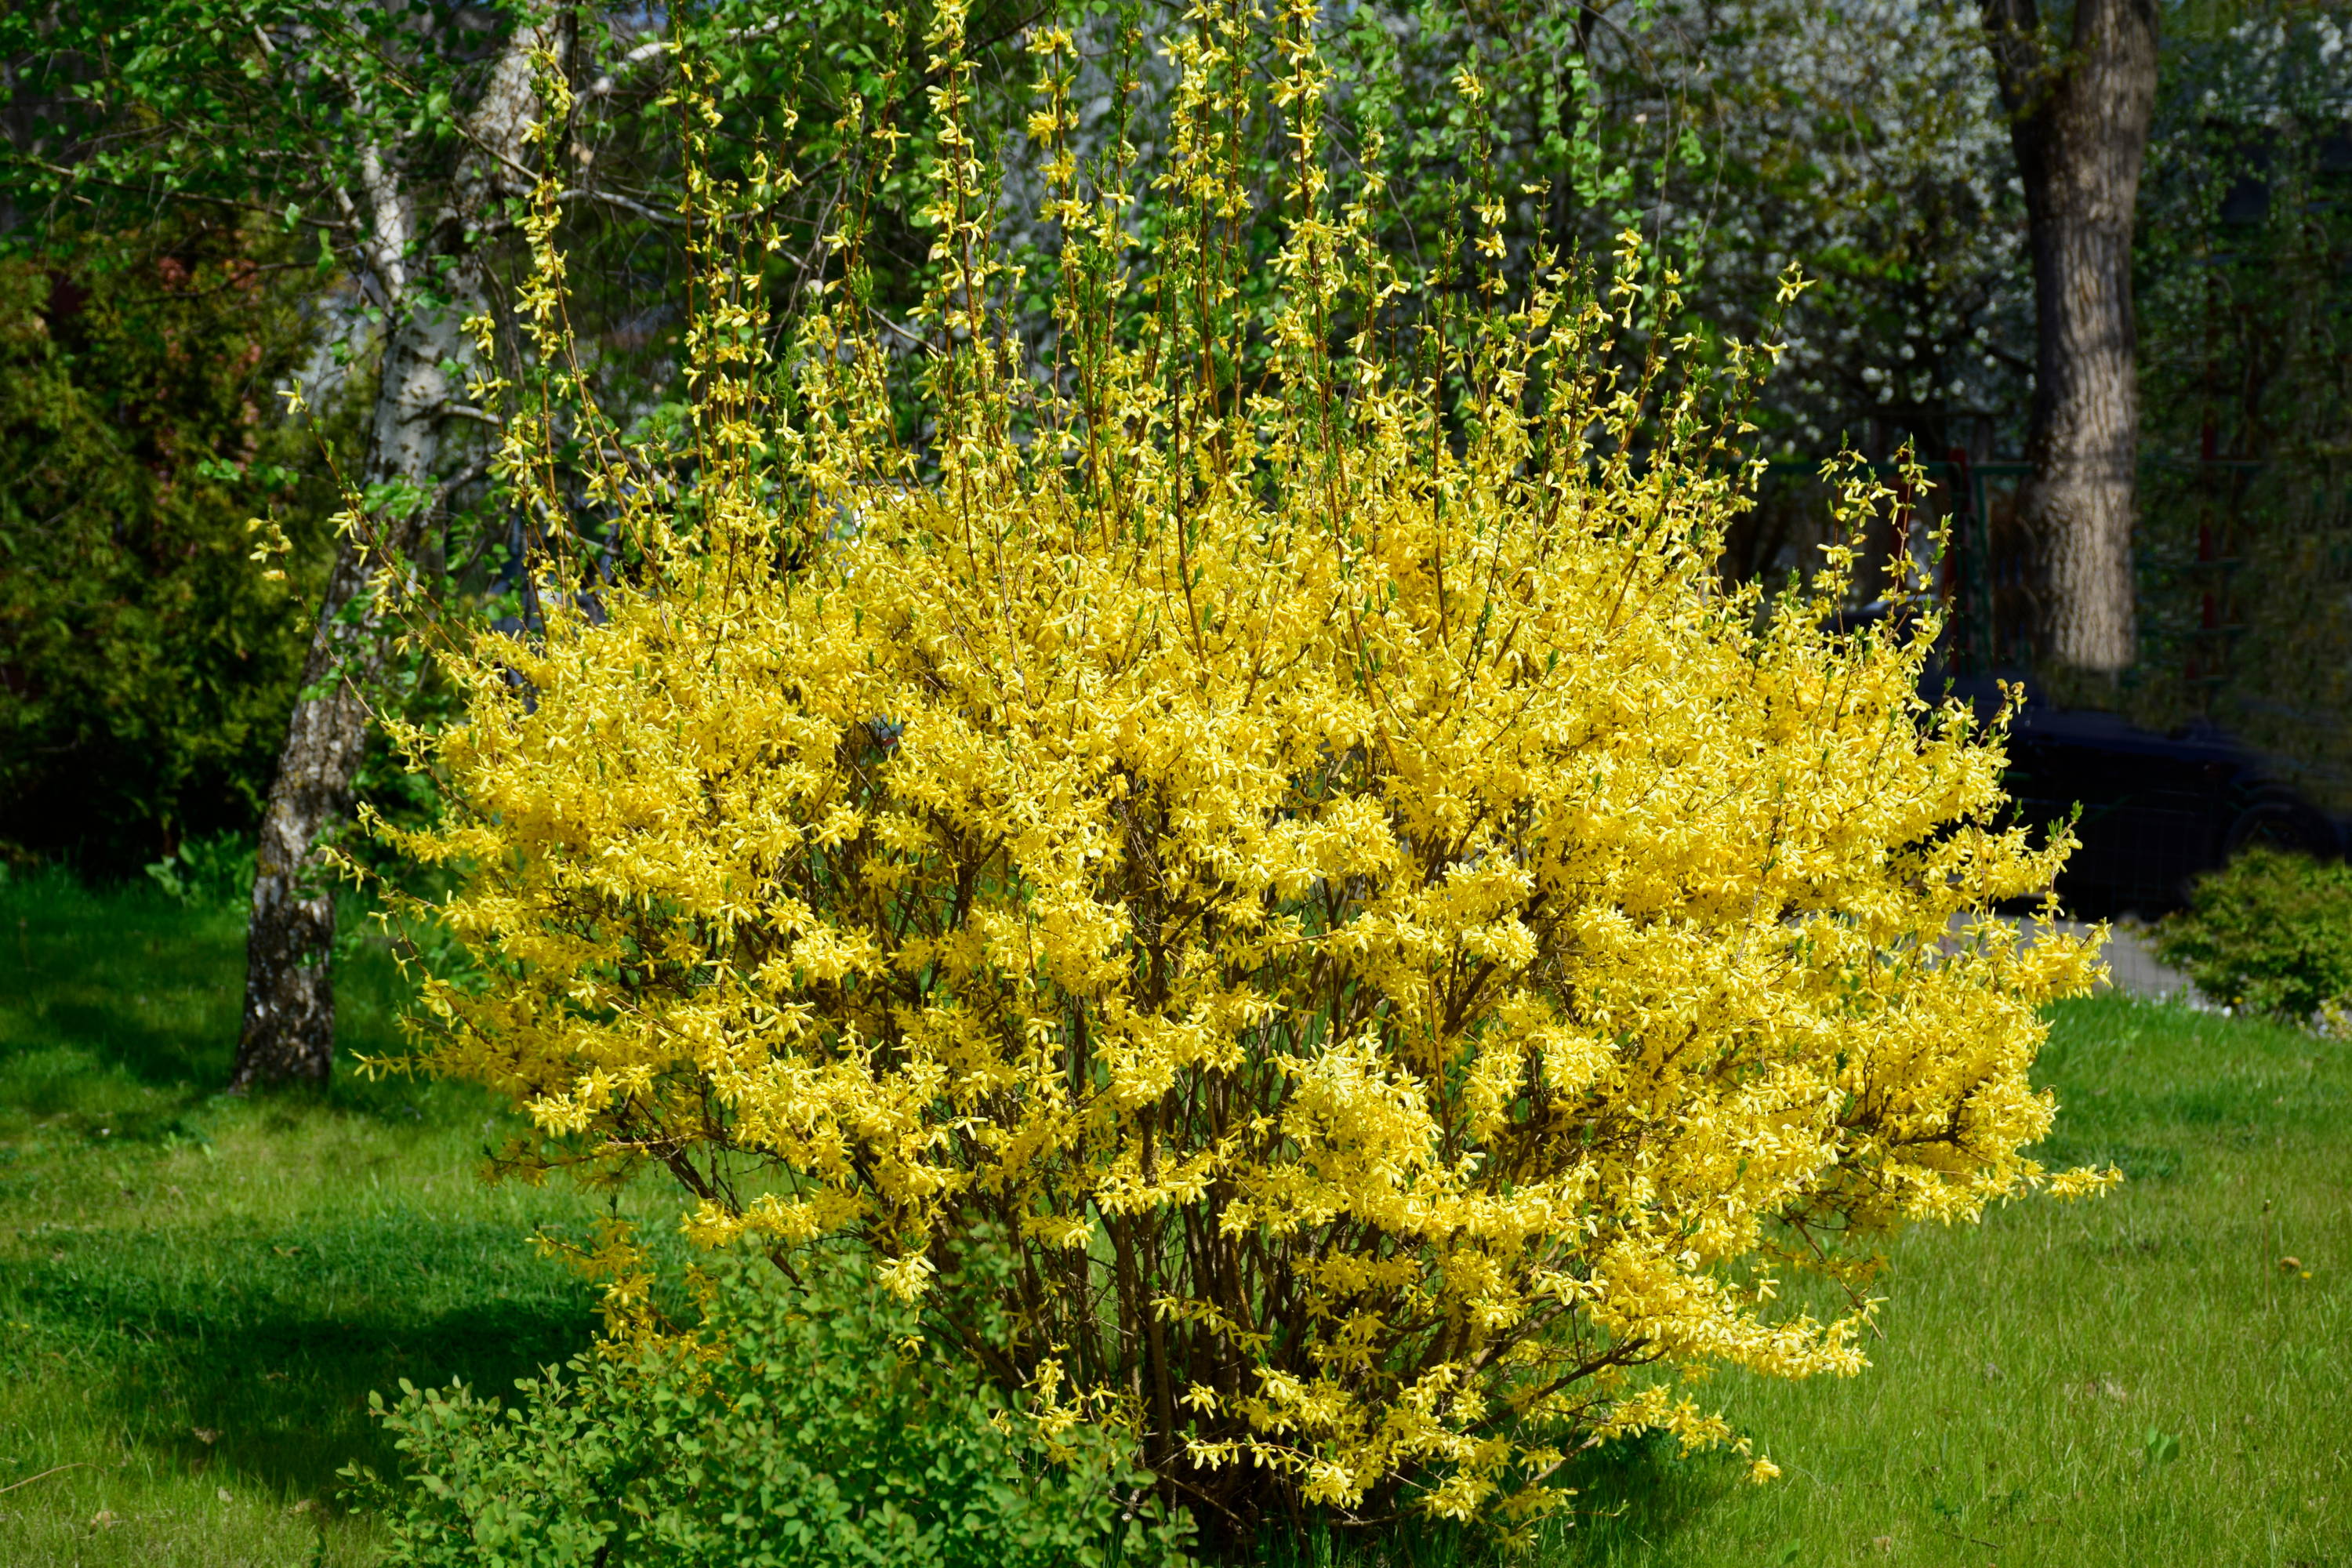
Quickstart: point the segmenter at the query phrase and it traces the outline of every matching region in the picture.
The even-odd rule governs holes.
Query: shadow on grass
[[[163,1401],[186,1408],[192,1418],[182,1427],[137,1432],[137,1440],[197,1473],[210,1467],[242,1473],[289,1497],[328,1496],[337,1488],[336,1471],[355,1460],[390,1477],[399,1467],[387,1435],[367,1411],[371,1392],[396,1403],[402,1378],[425,1387],[462,1380],[487,1394],[509,1394],[515,1380],[564,1361],[583,1348],[593,1329],[589,1314],[544,1303],[479,1303],[431,1316],[278,1320],[256,1325],[232,1351],[213,1342],[203,1354],[135,1363],[117,1377],[109,1394],[125,1420],[134,1420]],[[221,1434],[209,1445],[198,1436],[200,1430]]]
[[[1736,1462],[1719,1453],[1684,1454],[1677,1439],[1653,1431],[1605,1444],[1564,1467],[1565,1483],[1577,1490],[1568,1508],[1569,1520],[1550,1532],[1547,1560],[1567,1563],[1614,1562],[1621,1556],[1647,1552],[1671,1540],[1738,1483]]]
[[[184,1254],[141,1260],[119,1238],[59,1236],[50,1258],[22,1265],[5,1294],[8,1311],[32,1321],[46,1350],[19,1363],[19,1370],[72,1383],[82,1367],[98,1367],[75,1401],[134,1444],[193,1474],[239,1472],[290,1498],[330,1494],[337,1469],[356,1459],[389,1475],[395,1457],[367,1407],[372,1391],[395,1400],[402,1379],[427,1387],[462,1379],[487,1394],[508,1394],[515,1379],[574,1355],[590,1342],[595,1322],[590,1292],[554,1265],[527,1256],[505,1227],[453,1223],[420,1214],[308,1232],[303,1240],[207,1236]]]
[[[0,1117],[55,1124],[67,1131],[121,1143],[181,1137],[204,1142],[207,1106],[226,1085],[233,1064],[244,978],[244,918],[239,908],[191,909],[139,888],[89,889],[59,875],[0,884]],[[397,1081],[369,1083],[349,1069],[355,1055],[396,1055],[403,1047],[398,1021],[412,989],[381,942],[358,942],[335,963],[338,1072],[326,1093],[288,1089],[258,1099],[294,1116],[322,1103],[337,1111],[394,1123],[422,1120],[448,1089]],[[485,1096],[456,1090],[456,1114],[482,1115],[491,1103]],[[363,903],[352,899],[338,913],[344,928],[358,931],[367,919]]]

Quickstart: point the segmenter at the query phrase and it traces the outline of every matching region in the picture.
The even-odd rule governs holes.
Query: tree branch
[[[2012,117],[2024,118],[2038,110],[2054,73],[2044,44],[2036,0],[1980,0],[1987,47],[1994,62],[1997,85],[2003,107]]]
[[[684,227],[687,220],[678,215],[663,213],[641,202],[615,192],[589,187],[573,187],[558,193],[558,202],[594,201],[619,208],[644,220],[662,226]]]

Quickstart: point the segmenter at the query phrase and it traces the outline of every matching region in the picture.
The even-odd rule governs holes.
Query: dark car
[[[2221,867],[2242,849],[2261,844],[2326,858],[2342,858],[2347,844],[2347,821],[2317,805],[2290,781],[2290,770],[2210,724],[2199,722],[2165,733],[2144,729],[2112,712],[2052,707],[2029,682],[2027,701],[2010,730],[2008,787],[2024,821],[2047,828],[2080,808],[2074,829],[2080,841],[2058,889],[2071,910],[2091,917],[2133,912],[2153,917],[2181,905],[2197,876]],[[1989,712],[2000,700],[1991,679],[1934,682]]]
[[[1921,691],[1932,700],[1958,697],[1986,719],[2001,710],[2003,681],[2022,686],[2026,700],[2009,730],[2007,785],[2021,820],[2045,831],[2073,816],[2078,843],[2057,888],[2070,912],[2091,919],[2130,913],[2154,918],[2185,904],[2196,878],[2226,865],[2239,851],[2260,845],[2333,860],[2352,849],[2352,820],[2323,807],[2295,783],[2297,770],[2251,747],[2217,727],[2200,721],[2166,733],[2146,729],[2112,711],[2056,707],[2032,678],[2019,671],[1956,676],[1944,662],[1941,646],[1922,668]],[[1901,611],[1882,602],[1839,613],[1830,625],[1845,632],[1901,618]]]

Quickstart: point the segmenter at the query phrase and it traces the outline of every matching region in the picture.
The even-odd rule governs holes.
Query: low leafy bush
[[[254,875],[255,849],[250,835],[229,832],[184,839],[177,847],[143,868],[147,875],[171,900],[189,909],[227,908],[241,903],[250,892]]]
[[[2163,961],[2179,967],[2210,996],[2235,1006],[2305,1019],[2352,990],[2352,867],[2259,848],[2236,858],[2226,869],[2200,880],[2188,909],[2169,917],[2158,928],[2155,949]]]
[[[394,1435],[404,1473],[389,1481],[364,1468],[347,1470],[362,1504],[384,1515],[392,1545],[385,1563],[404,1568],[864,1568],[1181,1563],[1185,1524],[1167,1521],[1143,1495],[1150,1483],[1098,1429],[1070,1427],[1051,1447],[965,1371],[907,1353],[919,1342],[916,1312],[844,1270],[821,1275],[809,1293],[778,1290],[765,1263],[722,1259],[710,1282],[701,1331],[622,1352],[590,1353],[518,1385],[521,1399],[506,1406],[464,1385],[420,1392],[404,1382],[397,1406],[374,1405]]]

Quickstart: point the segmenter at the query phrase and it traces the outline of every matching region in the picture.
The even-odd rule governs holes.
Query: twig
[[[588,187],[575,187],[560,192],[556,198],[560,202],[575,202],[581,200],[593,200],[621,208],[645,220],[664,226],[683,227],[688,220],[675,214],[666,214],[634,199],[611,191]]]
[[[578,96],[583,99],[603,97],[614,89],[616,72],[657,58],[668,49],[670,43],[667,37],[656,37],[628,51],[615,61],[612,68],[601,74],[593,83],[579,91]]]
[[[27,165],[65,180],[68,184],[91,184],[135,194],[146,194],[148,188],[33,157],[26,157],[21,160]],[[201,202],[273,218],[282,218],[283,214],[254,202],[184,188],[166,190],[166,199]],[[294,222],[331,233],[340,232],[343,226],[306,215],[299,215]],[[56,193],[89,205],[89,199],[68,188]]]
[[[672,40],[665,36],[638,45],[617,58],[613,66],[577,94],[583,100],[605,96],[615,90],[617,73],[658,58],[672,48]],[[730,29],[721,36],[727,42],[740,42],[778,33],[786,23],[797,23],[800,13],[794,12],[780,16],[772,16],[758,26]]]
[[[878,309],[868,307],[867,314],[876,321],[892,334],[912,347],[919,349],[925,346],[925,340],[891,320]]]
[[[436,510],[447,502],[448,499],[457,489],[487,475],[491,465],[486,458],[471,463],[467,468],[441,481],[436,488],[432,506]]]
[[[0,1486],[1,1495],[50,1476],[77,1468],[91,1468],[89,1462],[76,1462],[57,1467],[5,1486]]]

